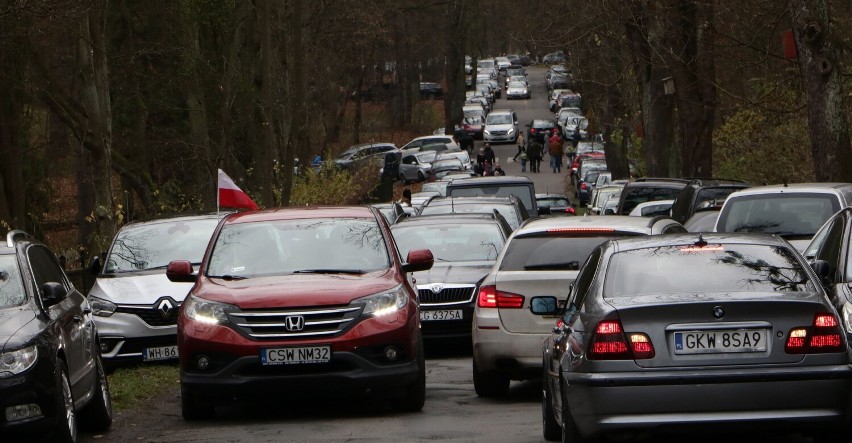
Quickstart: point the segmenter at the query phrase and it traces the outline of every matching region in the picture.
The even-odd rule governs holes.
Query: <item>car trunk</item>
[[[576,277],[578,271],[502,271],[497,273],[496,286],[497,291],[508,292],[523,295],[525,300],[521,309],[499,309],[498,311],[501,322],[506,331],[512,333],[548,333],[556,323],[556,316],[546,316],[534,315],[530,313],[530,298],[537,296],[554,296],[562,302],[566,299],[569,291],[569,287]]]
[[[625,333],[646,333],[650,338],[655,350],[655,358],[635,360],[637,365],[648,368],[772,364],[790,364],[802,361],[805,355],[786,353],[785,346],[790,330],[799,327],[810,328],[817,313],[829,312],[814,296],[804,293],[798,298],[790,294],[762,293],[721,293],[717,294],[665,294],[612,298],[605,300],[616,309]]]

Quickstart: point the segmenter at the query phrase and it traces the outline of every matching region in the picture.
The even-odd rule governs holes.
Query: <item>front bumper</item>
[[[57,412],[57,402],[56,379],[54,375],[54,361],[45,355],[39,355],[39,360],[33,368],[21,374],[7,378],[0,379],[0,441],[7,441],[7,437],[11,437],[13,441],[43,437],[53,431],[57,420],[60,416]],[[7,421],[5,411],[9,407],[28,404],[37,404],[41,410],[42,415],[15,421]]]
[[[471,335],[471,328],[474,309],[473,302],[459,305],[449,305],[443,306],[439,305],[421,306],[421,312],[441,310],[461,310],[462,320],[421,320],[423,337],[429,339],[469,339]]]
[[[151,347],[173,346],[177,344],[176,332],[177,328],[175,324],[163,326],[152,326],[148,324],[135,314],[117,312],[108,317],[94,317],[98,329],[100,341],[103,347],[101,353],[102,357],[106,363],[131,362],[142,362],[143,349]]]
[[[487,142],[514,142],[517,138],[514,132],[510,134],[509,133],[503,134],[499,134],[497,135],[486,132],[484,132],[484,140]]]
[[[799,428],[848,426],[850,421],[850,394],[852,387],[852,365],[830,366],[744,369],[721,369],[694,371],[660,371],[592,374],[562,371],[562,388],[566,395],[572,416],[582,434],[591,435],[603,432],[640,429],[680,429],[687,424],[692,431],[703,428],[718,430],[720,423],[747,427],[756,426],[792,424]]]

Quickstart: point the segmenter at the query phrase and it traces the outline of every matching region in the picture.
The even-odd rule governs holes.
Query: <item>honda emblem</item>
[[[285,318],[286,328],[289,332],[294,332],[303,331],[305,324],[305,320],[303,316],[289,316]]]

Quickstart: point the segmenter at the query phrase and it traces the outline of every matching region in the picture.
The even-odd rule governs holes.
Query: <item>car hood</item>
[[[393,271],[389,269],[361,275],[339,274],[294,274],[254,278],[230,281],[219,279],[204,278],[203,284],[196,287],[193,295],[209,300],[235,305],[243,309],[280,308],[284,307],[307,306],[346,305],[355,299],[395,288],[402,283],[402,279],[397,279]]]
[[[418,286],[436,283],[469,284],[475,284],[486,275],[489,273],[495,262],[491,261],[442,262],[435,261],[431,270],[414,273],[414,277]]]
[[[22,306],[0,310],[0,352],[3,352],[7,349],[12,350],[18,349],[25,344],[25,340],[31,338],[36,332],[27,331],[35,326],[35,315],[29,305],[26,304]],[[23,329],[26,333],[20,333]]]
[[[504,130],[508,131],[510,129],[514,129],[514,125],[512,124],[486,124],[486,129],[490,131],[497,130]]]
[[[182,302],[192,286],[188,283],[177,283],[169,281],[164,271],[160,273],[117,277],[98,277],[88,295],[104,299],[120,305],[152,304],[162,297],[170,297],[178,302]]]

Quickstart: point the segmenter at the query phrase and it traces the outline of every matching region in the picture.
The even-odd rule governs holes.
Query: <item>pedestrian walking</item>
[[[561,173],[562,157],[564,154],[563,142],[556,129],[554,129],[553,134],[548,143],[548,150],[550,157],[550,163],[553,173]]]
[[[518,158],[521,153],[525,150],[524,143],[524,139],[523,132],[519,132],[518,134],[517,141],[517,146],[518,150],[513,159],[516,162]]]
[[[539,141],[534,137],[529,143],[527,149],[527,153],[530,163],[530,171],[534,173],[540,172],[540,162],[542,157],[543,151],[543,147]]]
[[[525,147],[522,147],[522,150],[519,156],[521,168],[521,172],[526,172],[526,167],[528,160],[528,156]]]

